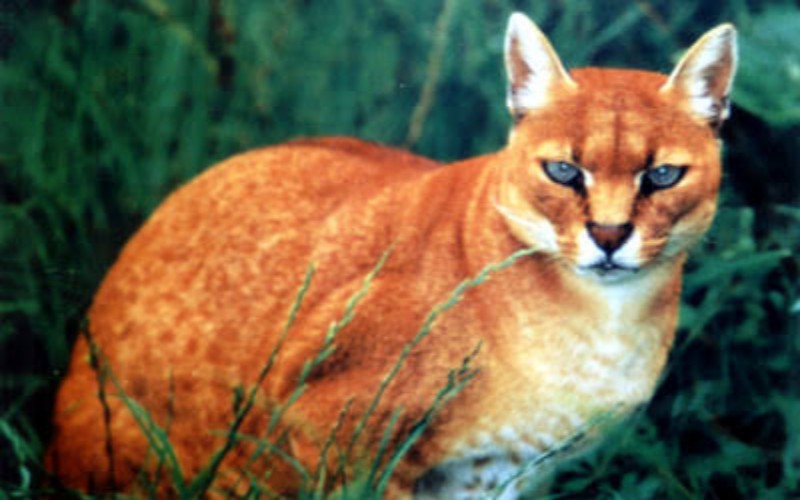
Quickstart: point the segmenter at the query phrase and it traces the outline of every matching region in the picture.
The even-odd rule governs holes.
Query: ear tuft
[[[676,66],[668,80],[662,88],[662,92],[678,91],[694,115],[708,123],[713,128],[717,129],[729,115],[729,97],[737,64],[736,28],[730,24],[723,24],[707,32],[689,49]]]
[[[545,36],[528,17],[521,13],[517,12],[510,16],[505,41],[505,63],[508,79],[507,106],[516,120],[529,111],[544,107],[549,101],[554,90],[559,86],[575,87],[576,85],[564,68],[558,56]]]

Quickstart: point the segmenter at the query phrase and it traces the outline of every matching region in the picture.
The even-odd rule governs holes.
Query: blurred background
[[[40,473],[39,458],[47,436],[53,393],[68,363],[70,347],[95,288],[128,237],[171,190],[215,162],[235,152],[296,137],[329,134],[356,135],[449,161],[502,148],[510,123],[505,107],[502,43],[506,20],[515,9],[529,14],[549,36],[567,66],[595,65],[634,67],[669,72],[682,50],[719,22],[733,21],[740,30],[740,67],[733,96],[733,113],[723,132],[726,171],[720,209],[713,230],[691,257],[686,278],[680,329],[665,378],[650,407],[591,454],[560,468],[551,498],[800,498],[800,131],[800,2],[773,0],[688,1],[338,0],[0,0],[0,496],[31,496]]]

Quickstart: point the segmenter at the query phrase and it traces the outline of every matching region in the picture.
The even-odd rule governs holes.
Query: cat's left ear
[[[665,93],[675,92],[685,103],[692,114],[705,121],[716,130],[729,115],[729,97],[737,64],[736,28],[730,24],[723,24],[707,32],[691,47],[678,63],[667,81],[660,90]]]
[[[507,105],[514,119],[518,120],[528,112],[546,107],[556,93],[566,88],[574,88],[578,86],[571,78],[547,38],[529,18],[520,12],[511,15],[506,34],[504,51],[506,68],[508,79]]]

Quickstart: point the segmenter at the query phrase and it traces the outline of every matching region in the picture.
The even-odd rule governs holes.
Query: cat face
[[[544,36],[525,18],[511,21],[505,50],[509,77],[509,106],[517,122],[503,156],[502,179],[495,204],[518,239],[569,264],[577,273],[608,281],[630,277],[658,263],[680,256],[705,233],[713,219],[720,180],[719,147],[715,132],[727,113],[727,96],[735,64],[733,27],[723,26],[707,34],[689,52],[670,78],[656,73],[625,70],[583,69],[567,74]]]

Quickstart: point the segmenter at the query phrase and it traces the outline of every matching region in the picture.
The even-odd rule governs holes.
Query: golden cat
[[[506,481],[504,499],[517,496],[516,473],[592,427],[597,418],[625,415],[651,397],[673,340],[685,253],[711,225],[721,175],[717,131],[725,117],[736,63],[735,29],[724,24],[703,35],[668,76],[651,72],[588,68],[567,72],[543,34],[523,14],[513,14],[506,34],[507,104],[515,121],[507,146],[496,153],[445,165],[394,149],[345,138],[303,140],[241,154],[220,163],[171,195],[124,248],[96,295],[88,317],[90,334],[118,382],[104,374],[104,405],[98,396],[98,372],[89,361],[89,343],[82,336],[58,396],[47,465],[65,485],[83,489],[137,491],[144,475],[170,495],[169,463],[159,464],[121,391],[142,406],[168,434],[183,475],[191,480],[223,444],[236,410],[282,338],[275,362],[256,391],[253,408],[237,432],[263,438],[272,412],[283,405],[286,413],[267,439],[279,450],[254,456],[256,445],[241,438],[221,463],[212,492],[246,492],[251,482],[291,497],[303,483],[299,465],[312,472],[324,464],[333,472],[341,455],[374,456],[393,416],[399,416],[387,436],[395,446],[422,422],[442,387],[469,377],[453,370],[465,366],[473,378],[438,412],[399,464],[386,491],[389,497],[468,498],[484,496]],[[494,270],[487,281],[464,292],[459,303],[437,318],[429,335],[414,345],[378,405],[356,447],[347,445],[376,392],[434,306],[447,300],[459,283],[523,250],[512,264]],[[308,361],[319,354],[330,325],[341,318],[350,298],[366,289],[350,321],[334,338],[335,350],[306,378],[307,388],[293,404],[286,404]],[[310,262],[316,270],[301,302],[295,301]],[[363,281],[385,254],[387,259],[367,289]],[[348,467],[326,486],[340,485],[355,472]],[[295,303],[300,303],[294,323],[282,333]]]

